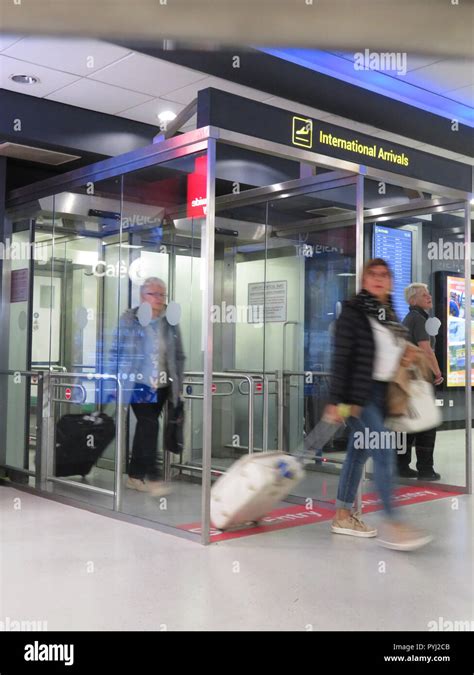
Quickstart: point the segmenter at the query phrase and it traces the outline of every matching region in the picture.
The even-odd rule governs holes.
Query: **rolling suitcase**
[[[56,429],[56,454],[55,475],[59,477],[77,475],[84,476],[88,474],[114,436],[115,432],[115,424],[112,418],[105,414],[71,414],[65,415],[58,421]]]
[[[251,522],[256,522],[271,511],[274,506],[288,495],[290,491],[304,476],[303,465],[294,457],[280,452],[249,454],[236,461],[227,472],[216,481],[211,492],[211,522],[218,529],[224,530]]]

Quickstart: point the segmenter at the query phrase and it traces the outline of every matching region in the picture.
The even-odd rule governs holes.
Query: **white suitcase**
[[[287,496],[292,488],[304,478],[304,471],[302,465],[295,457],[280,452],[249,454],[244,456],[232,465],[229,470],[216,481],[211,491],[211,521],[216,528],[223,530],[250,522],[256,522],[271,511],[272,507]]]

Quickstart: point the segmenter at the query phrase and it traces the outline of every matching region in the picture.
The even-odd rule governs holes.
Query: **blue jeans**
[[[393,447],[386,447],[389,440],[388,431],[384,425],[384,419],[386,415],[386,400],[388,383],[374,381],[370,400],[363,409],[359,418],[352,417],[347,420],[350,431],[346,457],[341,472],[337,495],[336,507],[342,509],[352,509],[362,475],[363,467],[370,455],[374,463],[374,477],[376,488],[381,497],[386,517],[392,517],[393,513],[391,502],[396,448],[394,442]],[[369,435],[375,445],[378,439],[383,439],[376,448],[371,449],[372,442],[366,442]],[[383,437],[380,432],[386,432]]]

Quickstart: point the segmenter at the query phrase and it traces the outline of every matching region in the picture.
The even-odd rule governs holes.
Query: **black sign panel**
[[[368,166],[468,192],[472,191],[472,169],[469,165],[419,151],[378,137],[374,137],[289,111],[210,88],[199,92],[198,99],[198,127],[210,125],[336,158]]]

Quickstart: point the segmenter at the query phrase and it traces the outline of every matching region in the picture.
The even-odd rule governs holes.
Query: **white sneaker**
[[[416,550],[426,545],[432,541],[433,537],[425,532],[401,523],[391,523],[383,526],[381,535],[378,540],[378,543],[385,548],[402,551],[411,551]]]
[[[172,491],[170,484],[163,481],[146,481],[139,479],[128,477],[126,483],[126,487],[130,489],[134,489],[141,492],[145,492],[154,497],[159,497],[168,494]]]
[[[128,477],[126,483],[126,487],[130,489],[134,489],[138,491],[144,492],[148,492],[147,487],[145,481],[136,478]]]
[[[171,493],[172,491],[170,484],[163,481],[146,481],[146,491],[153,497],[159,497],[164,496]]]

